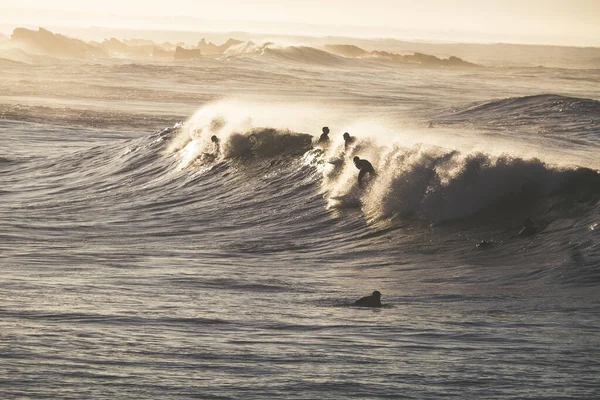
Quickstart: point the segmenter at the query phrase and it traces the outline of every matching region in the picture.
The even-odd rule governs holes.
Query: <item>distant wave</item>
[[[281,46],[269,42],[260,44],[249,41],[230,46],[224,53],[227,58],[232,57],[250,57],[262,60],[284,62],[319,65],[323,66],[332,65],[340,65],[346,63],[348,59],[317,48],[306,46]]]
[[[551,94],[538,95],[501,99],[481,102],[465,107],[442,112],[437,121],[442,124],[471,124],[490,127],[495,130],[502,128],[506,129],[517,130],[522,134],[533,136],[548,136],[559,137],[563,140],[591,142],[600,144],[600,100],[570,97]]]
[[[503,99],[481,102],[462,110],[456,110],[455,117],[486,117],[493,116],[497,118],[503,117],[518,118],[523,118],[538,117],[545,118],[557,116],[562,117],[565,115],[588,118],[596,118],[600,119],[600,101],[589,99],[569,97],[551,94],[539,94],[541,95],[528,96]]]
[[[276,59],[282,61],[287,61],[323,65],[340,65],[346,63],[346,59],[340,56],[335,55],[328,52],[311,47],[303,46],[287,46],[289,47],[275,48],[265,48],[261,56]]]
[[[5,41],[11,47],[25,49],[24,55],[32,63],[63,60],[88,60],[119,59],[144,60],[200,62],[213,59],[228,60],[240,57],[257,57],[282,62],[289,62],[323,66],[347,64],[352,60],[368,57],[373,62],[379,60],[384,63],[392,62],[397,64],[418,65],[429,67],[473,67],[477,65],[453,56],[443,59],[433,55],[416,52],[412,54],[401,54],[384,51],[367,51],[355,45],[343,45],[327,44],[314,47],[303,44],[286,45],[281,43],[245,41],[231,39],[219,46],[203,39],[196,45],[181,43],[157,43],[147,40],[127,40],[121,41],[115,38],[106,39],[102,43],[85,41],[52,32],[40,27],[37,31],[24,28],[15,28],[10,40]],[[4,58],[14,59],[16,55],[12,52],[0,55]],[[34,59],[33,55],[41,56],[41,59]],[[22,56],[16,59],[21,61]]]
[[[22,121],[47,124],[55,124],[73,126],[82,126],[98,128],[111,128],[119,130],[139,130],[152,131],[159,127],[172,125],[176,120],[184,120],[185,116],[175,117],[168,117],[156,115],[151,119],[144,115],[138,115],[125,112],[109,111],[99,111],[66,107],[57,108],[57,107],[14,104],[0,104],[0,118],[7,120]]]

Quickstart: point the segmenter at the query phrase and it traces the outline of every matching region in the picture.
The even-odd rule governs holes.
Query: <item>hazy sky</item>
[[[191,17],[219,21],[218,27],[224,30],[260,30],[262,21],[264,30],[279,33],[330,34],[372,36],[393,36],[444,40],[509,41],[600,46],[600,0],[359,0],[215,0],[209,1],[187,0],[146,1],[108,0],[96,1],[76,0],[0,0],[0,23],[9,24],[53,25],[62,24],[73,26],[99,25],[114,27],[152,28],[156,29],[173,28],[203,30],[204,26],[196,26],[188,18],[180,22],[169,17],[162,23],[160,18],[143,18],[176,16]],[[310,26],[302,27],[303,23],[317,25],[313,33]]]

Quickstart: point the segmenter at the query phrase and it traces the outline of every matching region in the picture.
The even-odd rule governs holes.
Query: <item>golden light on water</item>
[[[577,0],[566,2],[555,0],[540,1],[536,0],[520,1],[514,0],[487,2],[471,0],[458,0],[454,2],[435,0],[416,2],[405,0],[360,0],[349,3],[338,0],[322,1],[284,1],[258,0],[254,2],[227,0],[217,2],[178,0],[163,2],[120,1],[86,2],[67,0],[48,2],[39,0],[21,1],[8,0],[0,5],[0,29],[6,32],[11,25],[39,25],[141,29],[168,29],[202,31],[239,31],[315,35],[400,37],[408,39],[422,39],[451,41],[538,43],[569,45],[600,45],[600,9],[596,0]]]

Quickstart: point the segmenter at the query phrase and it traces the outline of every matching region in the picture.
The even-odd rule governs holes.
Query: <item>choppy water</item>
[[[536,69],[421,70],[363,63],[328,66],[240,59],[181,65],[80,65],[7,68],[2,110],[0,160],[0,288],[0,394],[2,398],[592,398],[600,396],[600,202],[600,111],[597,72]],[[379,174],[366,191],[357,190],[355,168],[349,160],[354,154],[370,160]],[[377,289],[383,293],[382,309],[354,308],[353,301]],[[312,145],[322,125],[329,125],[334,143],[324,151]],[[539,232],[532,237],[515,237],[527,215],[534,220]],[[346,130],[358,138],[355,146],[344,154],[340,135]],[[210,158],[212,133],[221,137],[221,156]],[[475,247],[483,239],[493,242],[488,248]],[[172,126],[184,114],[186,122]]]

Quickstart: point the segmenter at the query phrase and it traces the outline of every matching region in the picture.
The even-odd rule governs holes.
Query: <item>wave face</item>
[[[498,154],[418,143],[408,146],[401,139],[382,146],[377,137],[360,138],[346,151],[339,140],[324,148],[315,145],[313,135],[291,131],[281,126],[267,127],[254,126],[264,121],[253,119],[248,105],[226,103],[206,107],[184,124],[166,132],[163,153],[182,175],[192,175],[199,183],[206,175],[219,182],[228,182],[202,198],[230,198],[229,210],[245,209],[253,216],[251,224],[265,225],[265,221],[253,217],[284,209],[289,218],[323,224],[337,214],[355,224],[377,224],[404,238],[408,225],[412,233],[405,239],[418,241],[430,236],[437,237],[438,251],[456,255],[464,250],[465,243],[456,249],[453,238],[447,243],[443,232],[454,232],[458,225],[475,240],[495,239],[504,257],[515,262],[524,255],[512,253],[519,242],[515,237],[523,220],[529,216],[543,231],[550,231],[574,219],[580,222],[560,234],[591,237],[595,235],[600,195],[600,174],[596,169],[584,166],[559,165],[536,158],[503,152]],[[351,160],[356,154],[371,161],[377,174],[363,190],[357,183],[358,172]],[[285,246],[303,248],[304,237],[294,244],[286,241],[278,247],[270,236],[261,246],[253,242],[255,252],[285,250]],[[488,106],[467,107],[461,114],[484,113],[483,109],[495,109],[497,103],[513,104],[516,100],[511,99],[503,102],[492,101]],[[245,203],[256,184],[256,178],[265,185],[263,193],[250,205]],[[600,283],[600,270],[595,271],[576,282],[583,285]],[[553,251],[556,257],[568,251],[568,246],[560,244]],[[210,138],[217,134],[221,141],[218,155]],[[343,230],[328,233],[333,236],[353,236]],[[595,249],[587,262],[600,263]],[[383,249],[384,254],[395,254],[395,248]],[[297,236],[288,232],[277,232],[273,235]],[[329,214],[324,220],[314,219],[306,213],[322,217]],[[528,104],[532,99],[523,99],[522,103]],[[310,211],[302,204],[312,204]]]
[[[515,213],[520,213],[534,202],[545,200],[556,195],[559,202],[570,196],[577,200],[597,197],[600,192],[600,177],[596,171],[584,168],[574,169],[552,167],[536,159],[528,160],[507,155],[496,157],[481,153],[463,154],[459,152],[417,147],[409,149],[396,148],[376,162],[380,177],[373,183],[372,192],[365,201],[368,208],[383,216],[397,215],[402,216],[415,215],[435,223],[467,218],[488,212],[494,213],[509,208]]]

